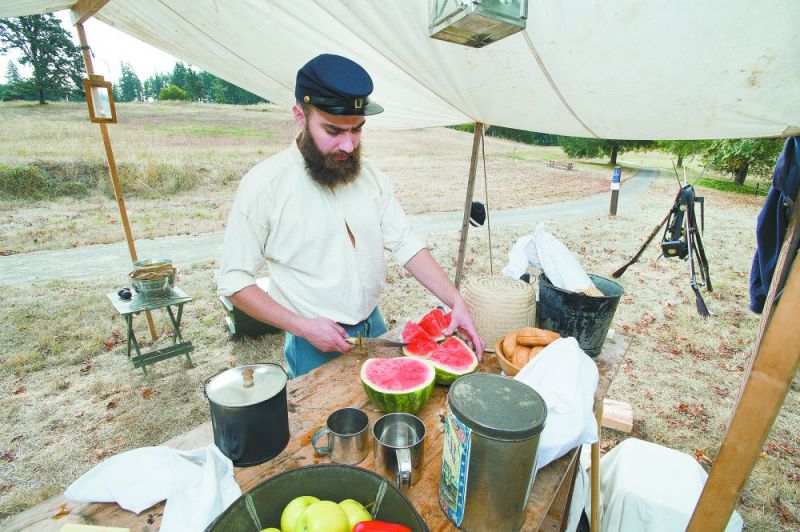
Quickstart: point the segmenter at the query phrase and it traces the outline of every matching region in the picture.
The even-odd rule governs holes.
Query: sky
[[[121,62],[128,62],[142,81],[156,73],[172,72],[177,59],[157,49],[111,27],[91,17],[84,25],[88,43],[94,53],[93,62],[95,73],[104,76],[106,80],[117,81],[121,74],[120,69]],[[9,58],[13,58],[23,77],[31,74],[24,66],[19,65],[18,54],[0,55],[0,83],[4,83]],[[60,11],[55,13],[62,21],[62,25],[72,31],[74,44],[79,44],[77,33],[71,23],[68,11]]]

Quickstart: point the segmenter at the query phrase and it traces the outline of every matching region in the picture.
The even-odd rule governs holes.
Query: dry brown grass
[[[286,147],[297,132],[289,111],[266,105],[245,107],[192,104],[120,104],[120,124],[109,128],[134,238],[149,238],[179,234],[195,234],[223,231],[230,201],[240,176],[259,161]],[[22,166],[35,161],[67,166],[66,173],[90,172],[97,183],[96,193],[83,199],[60,198],[34,202],[18,200],[0,201],[0,254],[11,254],[116,242],[122,238],[117,205],[110,186],[98,129],[86,121],[84,104],[50,104],[46,107],[0,103],[0,164]],[[397,195],[410,213],[462,210],[472,142],[472,134],[441,128],[423,130],[392,132],[377,130],[366,132],[365,151],[396,184]],[[581,163],[571,172],[546,168],[543,160],[563,156],[558,148],[529,146],[487,137],[486,147],[489,196],[495,208],[542,204],[594,194],[608,189],[609,170],[598,163]],[[476,197],[484,197],[482,180],[476,186]]]
[[[0,300],[0,516],[13,514],[63,490],[71,481],[110,454],[165,441],[208,419],[208,407],[202,395],[202,381],[222,368],[255,361],[281,361],[282,338],[276,335],[239,343],[230,342],[222,322],[223,312],[214,294],[214,260],[198,263],[180,272],[179,285],[196,299],[186,307],[183,332],[195,345],[193,368],[176,358],[153,365],[148,378],[124,360],[124,326],[103,295],[124,281],[124,271],[84,281],[46,283],[22,287],[2,287]],[[763,200],[704,190],[708,202],[706,244],[716,291],[705,297],[714,317],[703,321],[695,315],[685,262],[656,260],[656,244],[621,279],[626,291],[612,327],[633,339],[626,359],[609,395],[634,405],[634,435],[692,454],[699,450],[713,460],[732,409],[757,326],[757,317],[747,311],[747,281],[754,242],[755,216]],[[223,165],[238,157],[249,164],[283,147],[295,132],[285,112],[195,106],[153,107],[144,105],[121,109],[121,115],[136,116],[135,135],[118,126],[111,133],[124,159],[134,160],[148,124],[176,128],[175,123],[214,123],[215,131],[230,131],[228,124],[252,131],[259,122],[275,134],[268,137],[236,136],[209,149],[213,141],[185,134],[182,141],[150,142],[154,162],[178,160]],[[437,129],[413,132],[367,132],[367,153],[394,178],[402,202],[411,213],[461,209],[471,135],[450,130]],[[90,199],[3,203],[2,248],[49,249],[122,239],[113,201],[99,194]],[[547,171],[542,161],[552,156],[553,150],[488,139],[490,198],[494,207],[527,206],[607,190],[609,171],[601,165],[581,163],[577,172]],[[750,530],[794,530],[797,525],[781,519],[775,500],[794,516],[800,515],[800,444],[798,440],[800,385],[796,379],[738,506]],[[635,205],[623,206],[614,220],[603,216],[549,222],[549,229],[580,256],[586,269],[605,276],[627,260],[670,206],[675,194],[674,178],[662,177]],[[166,199],[146,200],[134,194],[128,203],[137,237],[221,230],[235,183],[213,183]],[[99,158],[97,132],[83,122],[84,107],[53,106],[46,109],[0,107],[2,117],[22,112],[15,120],[41,122],[63,114],[57,140],[40,140],[44,127],[32,128],[26,138],[53,157]],[[423,313],[437,302],[402,269],[391,263],[381,304],[389,325],[398,325]],[[467,277],[489,272],[487,229],[471,229],[466,266]],[[452,276],[457,251],[457,231],[426,235],[433,253]],[[501,270],[512,243],[534,227],[504,227],[493,233],[493,272]],[[1,135],[0,158],[24,161],[35,156],[24,140],[12,141]],[[623,158],[630,163],[664,166],[664,160],[647,153]],[[614,445],[623,435],[604,430],[605,446]],[[167,331],[168,322],[156,313],[158,330]],[[138,317],[139,338],[147,338],[143,319]],[[25,243],[33,237],[42,245]]]

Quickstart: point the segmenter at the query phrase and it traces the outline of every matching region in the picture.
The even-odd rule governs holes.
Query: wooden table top
[[[329,458],[316,456],[309,441],[314,432],[324,424],[329,414],[338,408],[357,407],[367,412],[372,424],[382,415],[367,398],[359,378],[361,362],[370,357],[391,357],[400,355],[397,348],[370,347],[364,352],[357,349],[299,378],[289,381],[287,388],[291,438],[285,450],[268,462],[257,466],[235,469],[235,477],[244,492],[249,491],[265,479],[286,470],[313,464],[330,462]],[[66,522],[131,528],[132,531],[157,531],[165,503],[160,503],[138,515],[121,509],[115,504],[83,504],[69,501],[61,495],[42,503],[0,524],[3,530],[59,530]],[[443,441],[444,417],[448,387],[437,385],[430,400],[417,414],[426,424],[425,454],[426,460],[421,480],[404,493],[423,517],[432,531],[456,530],[438,506],[438,489]],[[574,450],[538,471],[529,499],[524,530],[539,530],[554,499],[578,453]],[[602,401],[616,373],[630,342],[629,338],[619,335],[606,341],[600,356],[594,359],[601,373],[594,401]],[[207,422],[165,443],[172,448],[189,449],[207,446],[213,442],[211,423]],[[493,354],[486,353],[478,371],[499,373],[500,369]],[[371,454],[357,466],[373,470],[373,460]]]

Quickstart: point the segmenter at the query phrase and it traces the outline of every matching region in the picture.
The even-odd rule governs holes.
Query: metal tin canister
[[[535,475],[536,457],[540,434],[545,424],[548,409],[541,396],[526,384],[499,375],[478,373],[460,378],[452,384],[448,395],[439,492],[440,507],[452,522],[462,530],[486,531],[518,531],[524,523],[528,498]]]

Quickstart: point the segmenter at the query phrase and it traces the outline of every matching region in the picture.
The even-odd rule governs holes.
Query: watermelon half
[[[397,357],[395,358],[371,358],[366,360],[361,367],[361,379],[366,394],[376,407],[385,413],[401,412],[414,413],[421,409],[431,396],[436,378],[436,372],[431,364],[421,359],[408,357]]]
[[[435,370],[437,384],[448,385],[461,376],[474,372],[478,365],[478,360],[475,354],[462,340],[455,336],[450,336],[428,355],[422,356],[413,355],[406,352],[406,355],[414,358],[423,359],[431,363]]]

